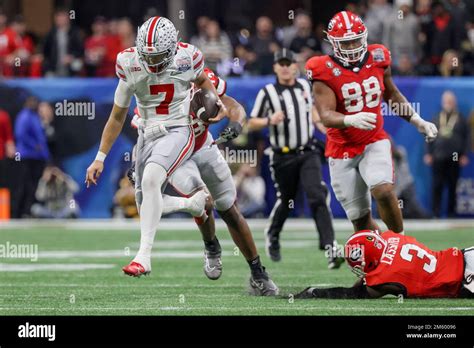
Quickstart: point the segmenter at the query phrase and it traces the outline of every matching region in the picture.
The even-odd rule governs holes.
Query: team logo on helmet
[[[312,80],[313,78],[312,72],[311,70],[307,70],[306,73],[306,75],[308,80]]]
[[[361,247],[358,246],[351,249],[349,253],[349,259],[354,262],[361,261],[363,255],[363,251]]]
[[[334,26],[336,23],[336,21],[334,17],[333,19],[331,19],[328,25],[328,31],[331,31],[334,27]]]

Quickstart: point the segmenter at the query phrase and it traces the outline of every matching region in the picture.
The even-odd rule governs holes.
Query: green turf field
[[[157,234],[151,276],[136,279],[122,274],[121,267],[129,262],[138,248],[139,232],[119,230],[78,230],[56,227],[39,227],[34,229],[28,228],[0,229],[0,245],[11,244],[38,244],[39,258],[35,263],[25,259],[0,258],[0,314],[5,315],[474,315],[474,301],[446,299],[430,300],[404,300],[402,304],[394,297],[377,300],[296,300],[292,302],[285,299],[249,297],[246,293],[249,271],[243,257],[236,252],[227,231],[219,229],[218,233],[224,253],[223,258],[224,270],[221,279],[214,281],[207,280],[202,270],[202,245],[197,230],[170,231],[162,230]],[[350,285],[356,280],[345,264],[340,270],[328,271],[323,253],[317,250],[315,231],[292,230],[288,223],[282,237],[283,261],[274,264],[264,255],[262,230],[253,230],[264,264],[284,294],[296,292],[311,284],[322,286]],[[419,231],[412,234],[433,249],[440,249],[452,246],[463,247],[474,245],[473,230],[467,228],[450,231]],[[350,232],[337,232],[339,242],[344,242]]]

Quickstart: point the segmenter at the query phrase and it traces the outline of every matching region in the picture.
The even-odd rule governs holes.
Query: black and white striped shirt
[[[273,125],[269,126],[270,134],[270,142],[273,149],[280,150],[285,147],[291,150],[304,146],[312,139],[314,127],[312,120],[312,108],[313,102],[311,92],[311,84],[306,80],[298,77],[295,84],[291,86],[281,85],[278,81],[274,84],[268,84],[259,91],[253,108],[250,115],[252,117],[269,117],[277,111],[283,111],[285,117],[284,121],[277,125]]]

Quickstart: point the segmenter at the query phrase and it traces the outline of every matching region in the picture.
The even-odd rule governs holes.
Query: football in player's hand
[[[217,104],[217,98],[214,93],[206,89],[200,89],[195,93],[191,102],[191,109],[195,114],[199,118],[204,122],[208,122],[209,119],[213,118],[217,115],[219,111],[219,107]]]

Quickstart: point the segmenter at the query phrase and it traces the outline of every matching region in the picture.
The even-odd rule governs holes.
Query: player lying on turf
[[[389,231],[379,234],[372,231],[360,231],[351,236],[345,246],[345,258],[355,274],[361,278],[352,288],[339,287],[331,288],[321,288],[309,287],[294,297],[299,298],[361,299],[368,298],[377,298],[387,295],[402,295],[408,298],[474,298],[474,247],[461,250],[454,248],[438,251],[433,251],[412,237],[399,234]]]
[[[136,176],[136,188],[139,193],[137,203],[140,208],[140,224],[141,234],[140,245],[137,255],[125,269],[130,273],[139,274],[148,274],[151,270],[151,253],[155,234],[161,218],[163,206],[162,188],[170,175],[192,155],[195,139],[191,118],[189,114],[190,97],[193,84],[198,87],[211,91],[218,101],[220,111],[212,121],[218,121],[224,117],[227,111],[218,96],[214,86],[204,72],[204,56],[195,46],[178,42],[177,32],[172,22],[165,17],[152,17],[139,28],[135,46],[127,49],[117,55],[116,70],[119,82],[115,92],[114,105],[102,135],[99,151],[94,161],[87,170],[86,177],[87,187],[96,183],[104,168],[104,159],[122,130],[132,96],[135,96],[143,121],[143,126],[140,130],[137,145]]]
[[[387,48],[379,44],[367,45],[367,30],[360,17],[348,11],[343,11],[336,14],[329,23],[327,31],[328,40],[332,44],[334,55],[312,57],[306,64],[308,78],[312,81],[315,104],[324,126],[328,128],[325,154],[329,159],[331,183],[335,194],[353,225],[355,231],[366,229],[379,230],[371,214],[371,195],[375,198],[380,216],[389,229],[395,232],[403,232],[403,221],[393,184],[393,167],[389,139],[383,128],[383,119],[381,109],[382,97],[400,117],[414,125],[427,141],[433,141],[437,135],[437,130],[435,125],[422,119],[411,106],[393,82],[390,68],[391,58]]]
[[[210,192],[215,207],[226,224],[234,242],[247,260],[251,271],[250,286],[251,295],[278,295],[278,288],[270,278],[261,263],[249,226],[241,214],[236,204],[236,188],[228,165],[217,147],[212,145],[214,140],[208,129],[209,125],[201,120],[196,116],[196,110],[191,110],[195,135],[195,146],[192,156],[169,177],[168,182],[181,196],[192,198],[206,190]],[[215,222],[213,214],[209,210],[209,214],[195,218],[203,238],[205,247],[204,272],[209,279],[218,279],[222,273],[221,248],[215,233]],[[221,140],[232,140],[240,134],[246,115],[244,108],[234,99],[226,94],[226,82],[214,74],[212,70],[205,68],[205,72],[215,87],[228,112],[229,124],[219,136]],[[183,202],[188,198],[172,197],[166,197],[163,214],[179,211],[186,211],[181,208],[188,205]],[[136,114],[131,124],[137,127],[140,123],[140,116]]]

